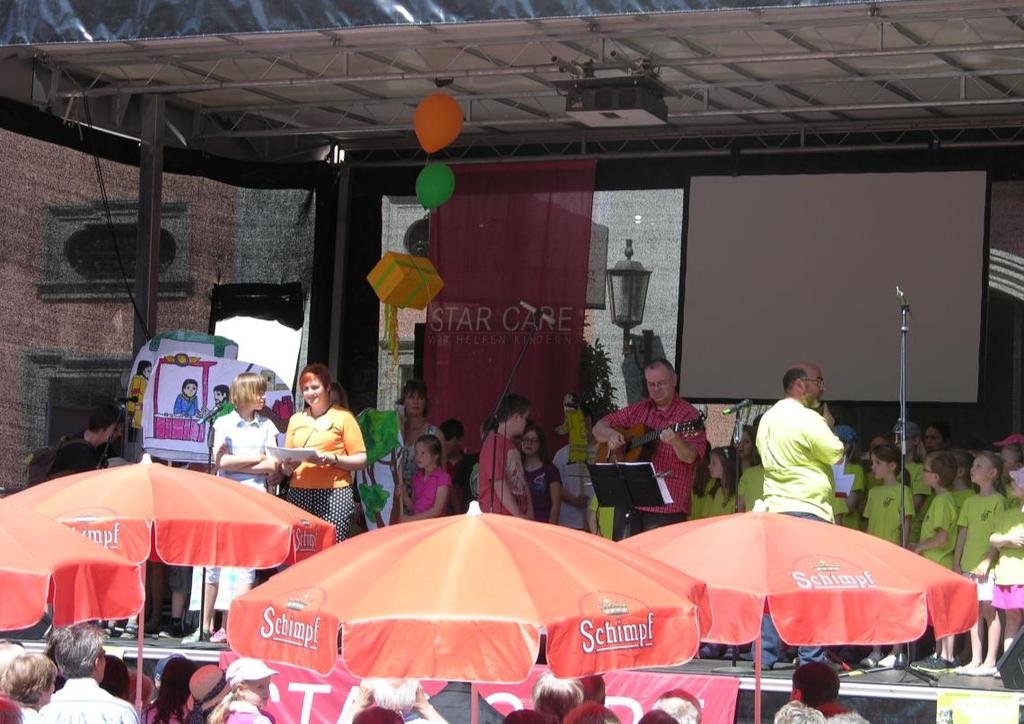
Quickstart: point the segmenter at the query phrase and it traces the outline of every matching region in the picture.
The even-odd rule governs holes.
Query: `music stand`
[[[631,536],[631,522],[636,506],[653,507],[666,505],[653,465],[649,462],[622,463],[616,462],[608,463],[588,463],[587,467],[599,506],[624,509],[625,524],[623,530],[623,538]]]

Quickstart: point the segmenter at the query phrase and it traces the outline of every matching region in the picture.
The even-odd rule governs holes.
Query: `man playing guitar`
[[[665,506],[637,508],[632,526],[633,531],[640,532],[687,520],[690,511],[692,482],[695,469],[706,453],[706,437],[702,429],[683,435],[675,433],[670,427],[675,424],[700,421],[700,414],[693,406],[678,395],[678,377],[672,364],[660,357],[645,366],[644,375],[649,397],[611,414],[599,421],[593,428],[594,437],[612,449],[621,448],[626,442],[624,436],[613,428],[642,424],[656,430],[662,430],[652,460],[656,473],[666,475],[665,483],[674,502]],[[616,510],[616,531],[621,529],[621,512]]]

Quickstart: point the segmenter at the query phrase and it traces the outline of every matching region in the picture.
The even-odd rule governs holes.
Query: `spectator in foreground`
[[[595,702],[585,701],[580,705],[573,709],[564,719],[564,724],[620,724],[620,720],[616,714],[610,709],[602,705]]]
[[[673,689],[661,695],[652,706],[652,711],[661,711],[667,713],[679,724],[700,724],[702,717],[702,710],[699,700],[692,694],[682,689]]]
[[[130,676],[127,666],[120,657],[105,653],[105,664],[103,677],[100,683],[100,687],[112,695],[122,700],[132,702],[132,693],[130,689]]]
[[[19,642],[6,640],[0,640],[0,694],[6,693],[2,684],[2,677],[5,670],[15,658],[19,657],[25,654],[25,649]]]
[[[606,688],[604,679],[602,675],[599,674],[583,677],[579,681],[583,690],[583,695],[584,701],[592,701],[604,705],[606,696]]]
[[[404,720],[401,715],[394,711],[378,706],[370,706],[357,714],[353,720],[353,724],[402,724]]]
[[[821,712],[798,701],[790,701],[781,708],[776,714],[774,718],[774,724],[820,724],[826,722],[826,717]]]
[[[555,720],[551,715],[545,714],[529,709],[519,709],[511,712],[504,717],[503,724],[554,724]]]
[[[158,665],[156,674],[159,681],[159,690],[155,702],[144,710],[142,717],[144,724],[181,724],[186,721],[190,694],[189,682],[197,667],[193,662],[179,655],[162,659]]]
[[[368,678],[361,681],[355,701],[342,715],[339,724],[352,724],[360,714],[375,707],[379,707],[396,713],[405,721],[423,720],[441,722],[446,721],[431,704],[417,679],[400,679]]]
[[[227,696],[230,691],[224,671],[215,665],[209,664],[198,668],[189,679],[190,707],[188,718],[188,724],[204,724],[210,712]]]
[[[659,710],[651,710],[645,714],[639,719],[637,724],[677,724],[677,720],[666,712]]]
[[[269,668],[261,660],[243,657],[235,660],[228,667],[225,675],[229,692],[213,709],[206,718],[210,724],[274,724],[273,720],[262,710],[270,699],[270,680],[277,672]]]
[[[838,675],[832,667],[822,662],[809,662],[798,667],[793,673],[791,699],[821,711],[826,716],[830,717],[836,714],[845,713],[847,710],[839,705],[837,701],[840,688],[840,683]]]
[[[17,703],[7,697],[0,695],[0,724],[19,724],[23,721],[22,712]]]
[[[105,724],[138,724],[139,720],[134,708],[127,702],[119,699],[100,688],[99,682],[103,679],[106,665],[103,647],[103,632],[97,627],[87,622],[53,630],[48,641],[48,652],[66,681],[62,689],[52,695],[50,702],[40,710],[42,720],[50,724],[74,724],[101,721]]]
[[[57,673],[56,665],[47,657],[41,654],[33,653],[23,655],[11,661],[0,677],[0,686],[8,697],[17,703],[21,709],[21,721],[26,722],[40,722],[39,710],[49,702],[54,690]]]
[[[538,679],[534,685],[532,692],[533,710],[551,716],[561,723],[568,713],[583,703],[583,689],[579,681],[575,679],[561,679],[546,671]]]

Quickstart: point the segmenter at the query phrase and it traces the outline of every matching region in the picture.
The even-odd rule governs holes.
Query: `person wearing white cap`
[[[270,679],[279,672],[269,668],[263,661],[251,658],[239,658],[232,662],[228,667],[225,675],[229,693],[214,709],[207,718],[207,724],[274,724],[273,718],[262,711],[270,697]]]

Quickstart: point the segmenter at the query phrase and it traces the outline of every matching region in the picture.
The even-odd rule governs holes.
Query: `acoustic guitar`
[[[629,462],[648,461],[652,459],[661,433],[666,429],[672,429],[677,435],[688,436],[704,430],[704,418],[701,416],[688,421],[672,425],[668,428],[654,429],[642,424],[635,425],[628,427],[614,427],[613,430],[620,433],[626,441],[623,446],[615,450],[609,450],[607,443],[599,443],[596,458],[597,463],[618,462]]]

